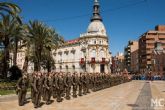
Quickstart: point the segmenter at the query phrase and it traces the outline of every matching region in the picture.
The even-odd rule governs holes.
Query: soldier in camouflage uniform
[[[43,73],[41,76],[42,80],[42,84],[43,84],[41,92],[41,95],[44,101],[46,101],[46,88],[44,84],[45,80],[48,76],[47,77],[48,74],[47,73]]]
[[[91,78],[90,80],[90,74],[89,73],[85,73],[86,75],[85,74],[86,80],[86,93],[90,93],[89,88],[90,90],[90,82]]]
[[[57,102],[62,102],[62,95],[64,91],[64,85],[63,76],[61,72],[57,77],[56,84],[55,82],[57,89]]]
[[[97,73],[94,73],[93,78],[93,90],[95,93],[97,86]]]
[[[107,74],[108,80],[108,87],[111,87],[111,77],[110,73]]]
[[[46,103],[47,105],[51,103],[51,100],[50,100],[52,93],[52,88],[53,82],[52,73],[48,73],[48,75],[45,79],[44,84],[46,90],[45,93],[46,97],[45,95],[46,101]]]
[[[53,98],[56,98],[57,96],[57,88],[55,84],[57,79],[57,74],[59,73],[54,73],[53,76],[53,81],[52,92]]]
[[[87,93],[87,78],[85,73],[84,72],[82,76],[83,86],[83,94],[86,95]]]
[[[21,77],[18,81],[16,87],[17,85],[18,102],[19,106],[23,106],[26,102],[26,96],[28,85],[28,80],[26,75],[24,73],[23,77]]]
[[[90,89],[93,90],[94,86],[94,77],[95,73],[92,74],[92,73],[89,74],[90,80]]]
[[[70,73],[66,73],[68,74],[64,75],[64,82],[66,93],[66,97],[64,97],[68,100],[70,100],[70,94],[72,82],[72,78]]]
[[[77,97],[77,93],[75,92],[77,92],[77,88],[79,83],[79,78],[77,73],[74,73],[72,77],[73,81],[73,97],[76,98]]]
[[[96,90],[97,92],[100,88],[100,75],[101,74],[97,73],[96,80]]]
[[[41,77],[41,73],[39,72],[38,71],[37,76],[34,81],[34,107],[36,108],[42,106],[40,105],[41,103],[41,96],[43,84],[43,79]]]
[[[34,71],[30,77],[30,81],[31,93],[31,100],[33,104],[34,102],[34,81],[36,77],[36,72],[35,73]]]
[[[79,80],[78,85],[79,91],[78,95],[81,96],[82,96],[82,92],[83,84],[83,79],[82,74],[81,72],[79,76]]]

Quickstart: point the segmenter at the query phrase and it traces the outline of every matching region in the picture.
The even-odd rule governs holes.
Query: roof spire
[[[93,17],[92,15],[91,21],[97,20],[102,21],[102,19],[100,15],[100,8],[99,1],[98,0],[94,0],[93,13]]]

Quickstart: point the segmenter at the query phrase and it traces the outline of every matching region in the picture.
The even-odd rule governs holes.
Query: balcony
[[[92,57],[90,63],[95,64],[96,63],[95,58],[96,57]]]
[[[85,62],[84,58],[81,58],[79,63],[82,65],[86,63]]]

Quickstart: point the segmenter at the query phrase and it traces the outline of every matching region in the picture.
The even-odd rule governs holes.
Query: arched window
[[[100,49],[99,56],[101,58],[105,58],[105,53],[103,49],[101,51]]]
[[[91,52],[91,57],[93,57],[91,58],[96,57],[96,50],[94,48]]]
[[[55,71],[56,71],[56,66],[52,67],[52,70]]]
[[[75,71],[75,65],[72,65],[73,71],[74,73]]]
[[[66,69],[68,69],[68,65],[66,65]]]
[[[68,72],[68,65],[66,65],[66,72]]]
[[[62,66],[60,66],[60,72],[62,70]]]

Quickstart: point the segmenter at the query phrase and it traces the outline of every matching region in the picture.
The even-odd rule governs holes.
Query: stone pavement
[[[57,103],[55,100],[51,105],[46,105],[44,103],[42,107],[37,109],[38,110],[165,110],[165,108],[163,107],[151,107],[151,98],[164,98],[165,100],[165,82],[161,81],[156,81],[152,82],[148,81],[133,81],[127,83],[116,86],[106,89],[97,92],[93,92],[90,94],[84,96],[69,100],[65,100],[61,103]],[[25,105],[26,106],[19,107],[15,96],[11,96],[11,99],[9,96],[5,98],[0,98],[0,110],[35,110],[32,103],[30,102]]]

